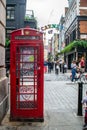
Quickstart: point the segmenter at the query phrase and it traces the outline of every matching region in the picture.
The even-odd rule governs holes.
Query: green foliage
[[[10,44],[10,40],[7,38],[6,37],[5,47],[8,47]]]
[[[25,16],[25,20],[29,20],[29,16]]]
[[[77,40],[75,45],[78,47],[85,48],[87,48],[87,40]]]
[[[36,20],[36,18],[32,16],[25,16],[25,20],[29,21],[30,20]]]
[[[61,52],[62,53],[70,52],[71,51],[76,48],[80,47],[81,48],[87,48],[87,40],[76,40],[72,42],[64,48]]]
[[[53,58],[52,54],[49,54],[48,57],[48,61],[52,61],[53,59]]]

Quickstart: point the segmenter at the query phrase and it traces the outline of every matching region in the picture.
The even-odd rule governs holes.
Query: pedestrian
[[[44,73],[48,72],[47,71],[48,63],[47,61],[44,61]]]
[[[68,67],[66,61],[64,64],[64,71],[66,74]]]
[[[59,62],[60,72],[62,72],[62,67],[63,61],[61,59]]]
[[[52,64],[51,61],[48,61],[48,73],[51,73],[52,68]]]
[[[72,77],[71,81],[73,82],[75,78],[76,74],[76,69],[77,67],[75,59],[71,64],[71,69]]]
[[[62,68],[62,72],[65,73],[64,63],[63,61]]]
[[[59,63],[57,61],[56,66],[56,73],[58,76],[59,72]]]
[[[83,107],[85,111],[84,119],[84,123],[83,127],[86,127],[87,125],[87,90],[86,92],[86,96],[83,98],[82,103]]]
[[[80,63],[81,71],[84,72],[85,72],[85,62],[84,57],[82,57]]]
[[[54,61],[51,62],[52,66],[52,72],[54,69]]]

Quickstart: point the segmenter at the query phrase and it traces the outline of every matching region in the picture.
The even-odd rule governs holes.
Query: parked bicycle
[[[84,72],[78,71],[80,72],[76,73],[74,81],[86,82],[87,80],[87,74],[84,73]],[[72,73],[70,76],[70,80],[72,81]]]

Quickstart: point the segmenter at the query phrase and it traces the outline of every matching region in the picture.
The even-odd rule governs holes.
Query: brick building
[[[8,109],[8,91],[7,80],[5,66],[5,34],[6,20],[6,1],[4,0],[0,0],[0,123]]]
[[[80,40],[84,39],[82,40],[87,40],[87,0],[68,0],[69,6],[68,8],[65,8],[65,17],[63,25],[64,27],[64,32],[65,46],[69,45],[69,44],[75,40],[80,39]],[[87,67],[87,52],[86,48],[84,51],[84,48],[80,48],[78,49],[76,48],[70,52],[64,54],[65,60],[67,61],[69,69],[70,68],[71,63],[73,59],[79,60],[82,56],[84,56],[86,64],[86,69]]]

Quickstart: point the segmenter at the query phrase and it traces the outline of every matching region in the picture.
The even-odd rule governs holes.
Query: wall
[[[79,6],[80,10],[80,15],[83,16],[87,16],[87,0],[80,0],[80,4],[79,2],[80,8]]]
[[[6,18],[6,0],[0,0],[0,122],[1,122],[8,109],[8,89],[7,80],[5,66],[5,32]]]
[[[80,0],[79,5],[79,12],[80,16],[84,17],[83,18],[79,23],[80,39],[81,38],[82,39],[86,39],[87,41],[87,0]]]
[[[87,35],[87,21],[80,21],[80,33],[86,33]]]

